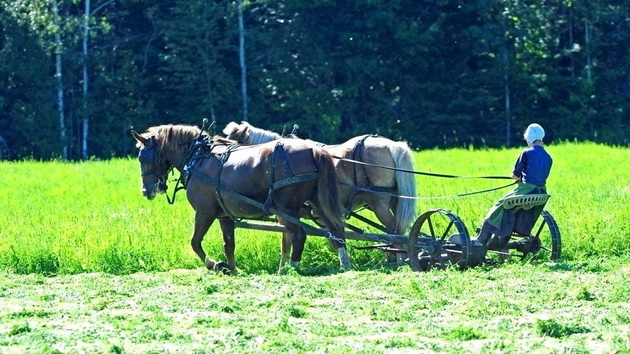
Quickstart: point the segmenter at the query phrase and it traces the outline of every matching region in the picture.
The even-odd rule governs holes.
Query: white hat
[[[531,123],[527,128],[524,133],[524,138],[527,142],[529,146],[532,146],[533,142],[537,140],[538,140],[542,141],[545,135],[545,131],[544,130],[540,125],[536,123]]]

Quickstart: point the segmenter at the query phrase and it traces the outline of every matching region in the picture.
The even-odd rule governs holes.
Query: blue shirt
[[[535,145],[524,150],[520,155],[515,164],[513,174],[518,177],[522,177],[523,182],[530,183],[540,187],[545,186],[548,177],[552,166],[552,158],[546,151],[543,146]]]

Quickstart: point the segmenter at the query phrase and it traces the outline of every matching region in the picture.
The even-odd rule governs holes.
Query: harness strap
[[[278,142],[276,146],[276,148],[279,152],[282,158],[283,167],[284,169],[291,177],[295,175],[291,168],[288,158],[286,154],[286,150],[283,147],[282,143]]]
[[[373,137],[376,135],[366,135],[358,140],[353,150],[353,159],[359,161],[363,161],[362,156],[363,152],[365,148],[365,142],[369,137]],[[372,189],[372,184],[369,177],[367,173],[366,166],[365,164],[358,165],[361,167],[367,181],[368,187]],[[355,181],[355,185],[359,185],[358,184],[356,173],[356,167],[355,170],[355,175],[354,177]]]
[[[353,164],[353,180],[352,193],[348,199],[347,203],[345,207],[347,213],[352,213],[352,204],[357,195],[360,190],[358,178],[357,168],[361,168],[365,177],[367,181],[369,191],[372,188],[370,180],[366,170],[365,165],[361,164]],[[366,135],[359,139],[356,143],[352,151],[352,160],[348,161],[355,161],[362,162],[362,153],[364,149],[367,138],[374,135]]]
[[[268,182],[270,186],[267,196],[263,206],[263,212],[267,214],[272,201],[274,188],[275,168],[276,155],[278,151],[282,149],[282,143],[278,142],[274,147],[271,156],[271,160],[270,173],[268,174],[269,178]]]
[[[231,219],[235,220],[236,218],[224,205],[223,197],[221,194],[221,175],[223,168],[229,157],[232,151],[236,149],[239,145],[228,145],[225,152],[221,154],[219,161],[219,167],[217,170],[217,181],[215,191],[220,206],[225,212],[229,214]],[[216,157],[216,154],[211,155]]]
[[[277,190],[292,184],[303,182],[311,180],[315,180],[317,177],[317,172],[312,172],[310,173],[306,173],[285,178],[281,180],[274,182],[270,190]]]
[[[271,170],[269,174],[269,182],[270,188],[266,199],[264,203],[264,207],[263,211],[267,214],[273,200],[273,192],[292,184],[303,182],[310,180],[314,180],[318,177],[316,172],[307,173],[298,175],[295,175],[291,168],[287,155],[282,143],[278,142],[275,146],[271,159],[272,161]],[[281,158],[283,167],[286,172],[289,176],[275,182],[275,163],[278,156]]]
[[[187,170],[189,164],[194,164],[200,159],[201,151],[211,145],[208,140],[208,136],[203,134],[203,127],[202,131],[188,143],[183,143],[179,145],[183,145],[188,144],[188,148],[183,159],[183,170],[176,182],[176,184],[171,197],[166,193],[167,202],[171,205],[175,203],[177,193],[181,190],[185,190],[190,176]],[[174,170],[172,165],[166,175]]]

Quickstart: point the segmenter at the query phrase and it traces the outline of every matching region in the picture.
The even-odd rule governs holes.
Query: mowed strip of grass
[[[396,272],[378,271],[354,271],[329,276],[275,275],[256,275],[222,276],[201,269],[115,275],[99,273],[47,277],[0,272],[0,352],[185,352],[450,352],[568,352],[625,353],[630,350],[630,267],[604,259],[557,264],[507,264],[501,267],[480,267],[463,272],[451,270],[415,273],[406,268]]]
[[[22,161],[24,162],[0,162],[0,267],[18,273],[56,274],[90,272],[105,272],[119,274],[141,271],[154,271],[197,267],[201,265],[189,246],[193,223],[193,212],[186,200],[184,192],[180,192],[175,205],[169,205],[163,196],[149,202],[140,195],[139,163],[133,158],[76,163]],[[547,147],[554,158],[554,166],[547,186],[552,197],[547,207],[561,227],[564,260],[579,260],[589,257],[621,256],[630,253],[630,243],[624,241],[630,228],[630,171],[627,167],[628,149],[587,143],[564,143]],[[497,191],[465,197],[451,197],[455,194],[495,187],[510,181],[475,179],[460,180],[418,176],[417,181],[421,198],[418,203],[418,213],[437,207],[451,209],[461,216],[472,233],[489,208],[506,190]],[[459,175],[510,175],[514,161],[522,148],[497,150],[456,149],[419,151],[414,154],[417,170]],[[279,234],[239,228],[237,232],[237,265],[242,273],[275,273],[279,260]],[[303,259],[303,273],[322,274],[337,268],[336,256],[321,237],[309,237]],[[384,257],[377,251],[354,250],[350,241],[350,251],[355,265],[362,269],[375,269],[381,267]],[[216,223],[204,240],[204,246],[211,257],[223,259],[222,243]]]

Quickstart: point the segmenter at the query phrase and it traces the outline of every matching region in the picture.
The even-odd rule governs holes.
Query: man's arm
[[[512,178],[516,180],[518,183],[522,182],[523,172],[527,163],[527,156],[524,150],[519,156],[514,166]]]

